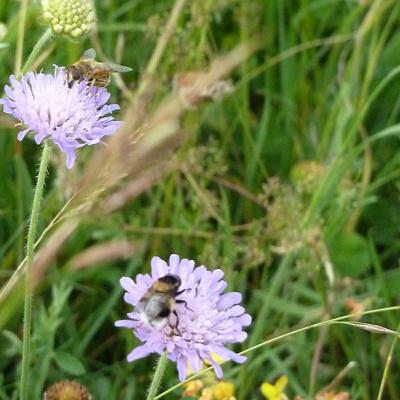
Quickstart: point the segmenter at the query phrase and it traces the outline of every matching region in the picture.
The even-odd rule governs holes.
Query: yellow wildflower
[[[183,393],[183,397],[192,397],[198,393],[204,386],[204,384],[202,381],[202,380],[197,379],[199,380],[194,380],[187,382],[184,386],[185,389]]]
[[[271,400],[287,400],[287,396],[283,393],[285,388],[287,385],[288,381],[288,377],[286,376],[280,376],[275,383],[276,384],[271,384],[267,382],[263,383],[260,388],[262,393],[266,399]]]
[[[203,389],[201,396],[199,399],[200,400],[213,400],[213,392],[212,388],[208,388],[210,387]]]
[[[213,400],[235,400],[234,393],[234,386],[231,382],[221,381],[220,380],[213,388]]]

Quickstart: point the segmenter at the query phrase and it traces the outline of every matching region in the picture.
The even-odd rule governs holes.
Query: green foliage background
[[[50,383],[72,377],[87,385],[95,399],[142,399],[153,374],[154,356],[128,365],[124,357],[138,343],[128,330],[115,329],[113,324],[129,310],[122,300],[119,278],[149,271],[149,260],[154,254],[166,259],[172,252],[225,272],[230,290],[242,291],[246,307],[253,318],[248,340],[237,351],[308,324],[351,312],[348,299],[369,309],[398,305],[400,284],[399,255],[399,122],[400,3],[395,0],[251,0],[194,0],[187,3],[154,77],[156,95],[151,107],[155,109],[165,94],[169,93],[175,72],[204,69],[215,58],[256,35],[262,39],[262,48],[233,73],[234,92],[222,99],[188,111],[182,121],[186,140],[171,156],[174,167],[153,187],[119,211],[106,217],[89,213],[48,270],[35,296],[32,399],[37,399]],[[393,336],[373,333],[350,326],[334,325],[325,328],[306,331],[248,353],[248,360],[242,367],[228,363],[224,367],[226,378],[235,384],[238,399],[260,399],[259,385],[283,375],[289,376],[288,397],[300,395],[307,399],[326,386],[351,360],[357,363],[335,389],[349,391],[354,399],[377,398]],[[73,42],[61,37],[53,40],[40,68],[50,72],[53,64],[67,65],[77,60],[85,49],[100,43],[104,56],[134,69],[122,77],[133,94],[174,3],[169,0],[108,0],[97,2],[98,39]],[[0,283],[5,284],[23,257],[25,233],[40,150],[29,138],[21,144],[16,142],[16,130],[1,118],[0,149]],[[0,307],[0,399],[16,399],[21,347],[22,305],[20,292],[16,289]],[[80,153],[79,166],[66,178],[67,186],[60,185],[60,158],[54,158],[48,178],[39,229],[41,233],[68,198],[67,183],[76,181],[92,149]],[[90,246],[122,238],[134,244],[135,254],[128,259],[96,264],[75,273],[69,268],[72,258]],[[0,50],[0,81],[3,86],[13,71],[19,18],[17,1],[0,1],[0,19],[8,28],[3,41],[10,45]],[[24,60],[44,30],[39,23],[40,7],[29,3],[24,46]],[[395,346],[383,398],[400,399],[400,356]],[[399,312],[395,311],[365,316],[362,320],[397,330]],[[177,383],[175,367],[169,363],[162,390]],[[125,107],[128,101],[115,84],[110,85],[113,99]],[[167,399],[180,399],[182,390],[177,388]],[[317,353],[321,363],[313,374],[313,358]],[[331,266],[334,281],[328,279]]]

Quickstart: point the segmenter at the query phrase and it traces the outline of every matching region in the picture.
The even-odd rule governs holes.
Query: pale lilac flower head
[[[214,360],[213,355],[217,355],[226,360],[232,360],[242,364],[246,358],[233,352],[225,346],[230,343],[242,342],[248,337],[242,328],[251,324],[251,318],[240,304],[242,297],[239,292],[230,292],[222,294],[228,284],[222,279],[224,274],[222,270],[218,269],[210,271],[203,266],[195,267],[194,261],[186,259],[180,259],[178,255],[172,254],[167,263],[158,257],[154,257],[151,262],[151,275],[145,274],[139,274],[136,278],[136,282],[127,277],[121,278],[120,283],[125,291],[124,300],[129,304],[135,307],[133,311],[127,314],[129,319],[116,321],[115,326],[130,328],[136,336],[143,344],[135,348],[127,357],[129,362],[142,358],[151,353],[161,354],[166,351],[170,360],[176,361],[180,381],[187,377],[189,365],[194,372],[198,372],[202,367],[204,360],[212,364],[218,378],[223,375],[220,365]],[[168,274],[178,275],[181,281],[176,300],[175,311],[178,318],[172,312],[164,325],[150,326],[140,306],[143,301],[143,297],[156,280]]]
[[[4,90],[6,95],[5,99],[0,99],[4,112],[10,114],[19,121],[26,128],[18,133],[18,140],[22,140],[26,134],[32,131],[35,133],[34,139],[38,145],[45,139],[50,138],[66,155],[66,166],[71,169],[76,158],[75,149],[88,145],[92,145],[100,142],[102,137],[113,134],[120,125],[120,121],[114,121],[111,113],[120,107],[116,104],[107,105],[110,95],[106,89],[87,85],[87,81],[75,82],[70,88],[65,75],[65,69],[56,67],[54,74],[49,74],[29,72],[18,81],[12,74],[10,78],[10,86],[5,86]]]

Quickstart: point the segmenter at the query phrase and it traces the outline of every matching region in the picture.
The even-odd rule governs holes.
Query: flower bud
[[[93,30],[96,20],[94,6],[92,1],[84,0],[41,0],[43,12],[43,18],[46,24],[50,26],[55,33],[68,35],[73,38],[75,38],[89,33]]]

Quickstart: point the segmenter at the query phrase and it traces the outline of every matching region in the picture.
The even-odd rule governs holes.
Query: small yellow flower
[[[235,399],[234,394],[234,386],[231,382],[221,381],[220,380],[213,388],[213,400],[233,400]]]
[[[185,389],[183,393],[183,397],[192,397],[196,395],[204,386],[204,383],[201,381],[203,380],[192,380],[183,385]]]
[[[201,396],[199,399],[200,400],[213,400],[213,392],[212,388],[208,388],[210,387],[203,389]]]
[[[269,384],[271,383],[266,382],[262,384],[260,389],[265,398],[269,400],[287,400],[287,396],[283,393],[285,388],[287,385],[288,381],[288,377],[286,376],[280,376],[274,384]]]

